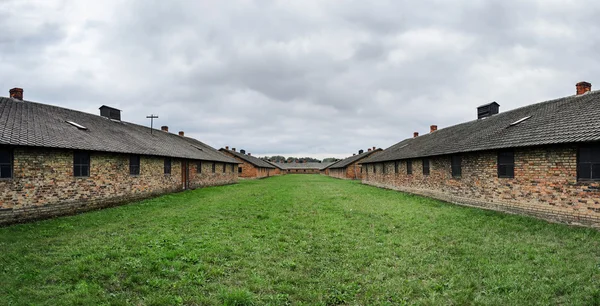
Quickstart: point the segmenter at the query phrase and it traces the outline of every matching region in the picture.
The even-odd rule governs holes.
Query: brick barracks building
[[[332,177],[343,179],[347,179],[358,180],[362,179],[363,171],[362,167],[359,163],[365,159],[369,157],[382,151],[382,149],[378,149],[375,147],[368,149],[366,153],[364,150],[359,150],[358,154],[354,154],[354,155],[347,158],[334,163],[324,169],[325,173],[326,174]]]
[[[309,162],[292,162],[290,163],[278,163],[279,166],[283,168],[285,173],[292,174],[319,174],[321,170],[325,168],[332,163]]]
[[[193,138],[185,137],[183,131],[178,134],[169,133],[166,125],[160,131],[121,120],[121,111],[107,106],[100,107],[100,116],[55,106],[31,102],[23,100],[23,90],[19,88],[10,89],[10,98],[0,98],[0,224],[4,224],[68,214],[116,205],[157,195],[206,186],[237,183],[237,161],[220,153],[213,148]]]
[[[219,149],[221,152],[235,159],[240,163],[238,167],[238,176],[242,178],[263,178],[273,176],[278,174],[279,170],[275,166],[268,162],[261,159],[255,157],[251,155],[251,153],[246,154],[246,150],[240,150],[238,153],[235,148],[229,149],[228,145],[227,147]]]
[[[500,113],[498,104],[494,102],[477,108],[477,119],[438,130],[433,125],[429,134],[406,139],[363,161],[363,183],[432,197],[454,203],[513,213],[528,215],[548,220],[600,227],[600,91],[591,92],[591,83],[581,82],[576,85],[576,95],[543,102]]]

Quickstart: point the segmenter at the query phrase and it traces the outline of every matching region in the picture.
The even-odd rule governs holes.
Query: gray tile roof
[[[281,170],[284,170],[284,168],[279,165],[281,164],[274,162],[268,161],[266,161],[270,164]]]
[[[500,113],[487,118],[475,120],[440,129],[434,132],[414,138],[408,138],[361,162],[368,163],[450,154],[464,152],[557,144],[600,141],[600,91],[593,91],[579,96],[570,96],[531,105]],[[531,117],[517,124],[511,124],[527,117]]]
[[[95,151],[160,156],[235,163],[236,160],[197,140],[157,130],[150,134],[150,128],[127,122],[111,120],[105,117],[45,104],[0,97],[0,144],[19,146],[27,146]],[[71,121],[87,128],[83,130],[66,122]]]
[[[256,157],[245,154],[243,154],[239,152],[225,149],[226,148],[222,148],[218,151],[223,151],[232,154],[240,159],[252,164],[253,165],[257,167],[264,168],[268,168],[275,169],[276,167],[270,163]]]
[[[330,169],[344,168],[353,163],[357,161],[359,161],[370,156],[376,152],[380,152],[383,150],[379,148],[375,150],[364,152],[361,154],[354,155],[342,160],[335,163],[329,166]]]
[[[289,169],[320,169],[318,170],[323,169],[333,163],[325,163],[313,162],[301,163],[297,163],[293,162],[295,163],[276,163],[284,169],[288,170]]]

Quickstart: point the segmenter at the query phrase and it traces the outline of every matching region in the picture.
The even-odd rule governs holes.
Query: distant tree
[[[340,160],[341,159],[333,158],[326,158],[322,160],[324,161],[322,162],[336,162]]]

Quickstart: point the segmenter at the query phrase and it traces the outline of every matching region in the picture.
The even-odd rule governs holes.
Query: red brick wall
[[[67,214],[99,208],[117,205],[130,201],[182,190],[181,159],[172,159],[171,175],[164,175],[164,157],[140,156],[140,175],[133,176],[129,174],[129,155],[94,152],[90,152],[90,177],[73,177],[73,151],[35,148],[15,148],[14,153],[13,179],[0,179],[0,224],[4,224]],[[208,163],[204,166],[202,175],[196,173],[195,161],[191,161],[193,166],[190,170],[190,188],[215,185],[233,184],[237,182],[237,176],[229,170],[228,173],[218,173],[213,174],[208,168]]]
[[[515,178],[497,178],[497,152],[470,153],[462,155],[462,174],[460,178],[453,178],[451,174],[450,156],[445,156],[430,158],[430,176],[424,176],[422,172],[422,159],[412,159],[413,175],[406,175],[406,160],[401,161],[398,174],[394,173],[394,163],[390,162],[374,164],[377,172],[373,174],[373,164],[365,165],[367,172],[363,174],[363,183],[432,197],[454,203],[513,213],[529,215],[548,220],[592,226],[600,226],[600,182],[578,182],[576,176],[577,148],[570,146],[558,146],[542,148],[528,148],[515,150]],[[386,168],[386,175],[382,170],[384,164]]]
[[[235,158],[241,164],[237,165],[243,170],[240,174],[238,171],[238,176],[242,178],[261,178],[273,176],[275,175],[275,169],[269,168],[256,167],[256,166],[243,160],[232,154],[226,151],[219,151],[228,156]]]

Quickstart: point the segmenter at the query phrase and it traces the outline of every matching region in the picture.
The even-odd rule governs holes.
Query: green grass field
[[[0,228],[0,304],[15,305],[107,304],[116,305],[278,305],[455,304],[529,305],[534,304],[600,304],[600,232],[590,229],[569,227],[528,218],[457,206],[426,198],[315,175],[290,175],[282,177],[242,182],[236,185],[208,188],[169,195],[125,206],[45,221]]]

